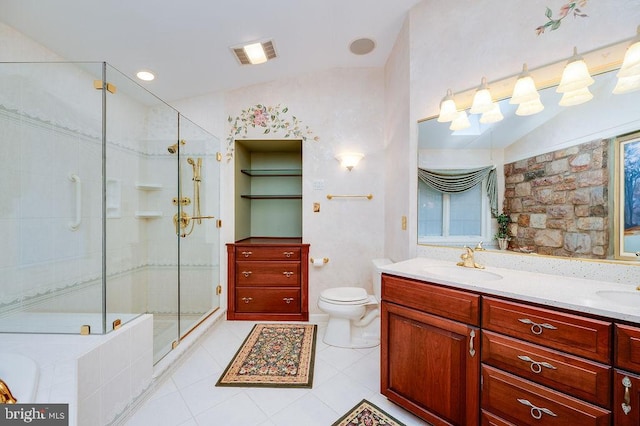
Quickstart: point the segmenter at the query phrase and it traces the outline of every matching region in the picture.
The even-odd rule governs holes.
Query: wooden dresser
[[[309,244],[303,244],[300,238],[280,238],[254,237],[227,244],[228,264],[228,301],[227,320],[265,320],[308,321],[309,314],[308,303],[308,286]]]

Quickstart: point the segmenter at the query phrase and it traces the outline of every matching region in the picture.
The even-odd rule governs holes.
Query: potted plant
[[[504,213],[500,213],[496,218],[498,225],[498,230],[495,236],[498,242],[499,248],[502,250],[506,250],[508,246],[508,243],[510,239],[508,232],[508,225],[510,222],[510,216]]]

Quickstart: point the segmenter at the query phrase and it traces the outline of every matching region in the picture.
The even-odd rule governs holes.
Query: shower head
[[[178,150],[178,143],[175,143],[167,148],[169,153],[171,154],[175,154]],[[183,146],[186,142],[184,140],[180,140],[179,144]]]

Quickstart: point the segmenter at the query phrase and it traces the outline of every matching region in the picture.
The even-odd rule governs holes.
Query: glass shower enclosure
[[[154,314],[154,362],[160,360],[196,325],[219,308],[219,227],[220,173],[219,140],[124,74],[105,63],[0,63],[0,183],[0,226],[4,231],[0,243],[0,333],[105,334],[143,313]]]

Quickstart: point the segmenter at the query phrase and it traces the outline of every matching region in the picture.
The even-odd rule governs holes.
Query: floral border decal
[[[589,17],[580,8],[586,6],[588,0],[582,0],[565,3],[561,8],[557,19],[553,19],[553,11],[548,7],[546,8],[545,15],[549,21],[535,29],[537,35],[543,34],[548,27],[552,31],[559,28],[562,20],[572,12],[574,17]]]
[[[231,130],[227,138],[227,151],[226,156],[228,161],[232,159],[234,149],[233,145],[237,136],[246,137],[249,127],[256,128],[264,128],[263,134],[275,133],[279,131],[284,131],[283,138],[299,138],[303,141],[310,139],[316,141],[320,140],[318,136],[314,136],[310,128],[302,123],[296,116],[291,115],[290,120],[285,116],[288,112],[288,107],[274,106],[267,106],[260,104],[242,110],[240,115],[233,118],[229,115],[228,120],[231,126]]]

